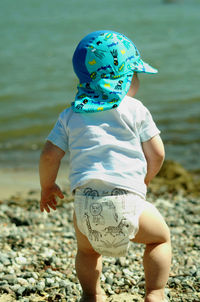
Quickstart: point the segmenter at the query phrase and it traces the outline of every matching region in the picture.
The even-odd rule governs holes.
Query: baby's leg
[[[74,225],[76,234],[77,242],[78,249],[76,257],[76,269],[77,275],[81,285],[83,292],[82,298],[81,298],[80,302],[101,302],[105,301],[105,297],[101,288],[100,283],[100,277],[102,270],[102,258],[100,254],[99,254],[93,249],[86,236],[83,235],[78,228],[76,221],[76,217],[74,213]]]
[[[168,228],[163,218],[156,208],[150,206],[149,209],[144,210],[140,217],[139,222],[139,230],[132,242],[142,243],[146,244],[146,247],[143,260],[144,270],[145,274],[146,290],[145,302],[159,302],[164,301],[164,289],[168,279],[169,275],[171,260],[171,252],[170,233]]]

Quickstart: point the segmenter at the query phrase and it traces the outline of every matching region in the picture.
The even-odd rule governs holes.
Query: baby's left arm
[[[56,180],[61,161],[65,153],[64,151],[49,141],[48,140],[45,144],[45,145],[41,154],[39,166],[40,181],[41,187],[41,191],[40,210],[43,212],[45,209],[49,214],[51,208],[56,211],[56,196],[61,197],[59,198],[64,198],[64,196],[59,187],[55,182]]]

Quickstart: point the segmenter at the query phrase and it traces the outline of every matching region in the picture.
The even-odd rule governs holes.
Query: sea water
[[[71,61],[73,52],[78,42],[89,32],[102,29],[109,29],[123,33],[133,40],[140,51],[143,59],[159,70],[157,75],[140,74],[140,89],[136,97],[142,101],[150,110],[164,140],[166,151],[166,157],[179,162],[189,169],[200,169],[200,77],[200,62],[199,58],[200,50],[199,28],[200,16],[200,0],[178,0],[168,4],[163,0],[84,0],[1,0],[0,5],[0,165],[31,165],[38,161],[39,153],[46,137],[61,111],[72,102],[76,93],[77,80],[73,70]]]

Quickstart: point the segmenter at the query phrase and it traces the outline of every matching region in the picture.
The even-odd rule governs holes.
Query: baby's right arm
[[[164,160],[165,154],[164,146],[162,141],[159,135],[154,136],[154,137],[147,141],[142,143],[142,146],[143,150],[147,163],[147,173],[145,179],[145,184],[148,185],[149,183],[156,175],[160,170],[162,166]]]
[[[59,198],[64,198],[63,194],[60,189],[58,185],[55,183],[61,160],[65,154],[65,152],[61,149],[49,141],[47,141],[44,147],[40,158],[39,169],[40,176],[41,192],[40,208],[42,212],[45,210],[49,213],[51,208],[55,210],[56,210],[56,196],[61,197]]]

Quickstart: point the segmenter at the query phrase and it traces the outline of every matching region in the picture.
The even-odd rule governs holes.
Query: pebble
[[[51,278],[46,278],[45,282],[47,286],[52,286],[54,284],[55,280]]]
[[[26,289],[26,287],[24,286],[20,286],[17,291],[18,294],[21,295],[23,294]]]
[[[63,203],[57,210],[48,215],[40,213],[36,201],[19,200],[26,205],[23,207],[11,200],[0,204],[0,215],[6,225],[0,234],[0,295],[11,295],[15,301],[29,302],[36,301],[57,301],[78,302],[80,298],[81,288],[77,278],[74,265],[76,253],[76,243],[73,225],[73,203]],[[171,272],[166,291],[169,301],[199,301],[200,267],[199,251],[200,247],[199,234],[199,199],[188,198],[181,196],[173,196],[165,193],[157,198],[153,194],[149,194],[149,201],[156,205],[170,227],[172,237],[173,257]],[[142,256],[145,249],[142,245],[132,244],[126,257],[115,258],[103,257],[103,272],[101,276],[102,286],[108,297],[108,301],[118,302],[117,297],[131,297],[131,301],[143,301],[145,283],[142,262]],[[123,302],[130,300],[118,300]]]
[[[25,265],[27,263],[27,259],[25,257],[21,256],[16,258],[16,263],[21,265]]]
[[[20,284],[16,284],[12,286],[11,289],[15,292],[19,291],[17,290],[22,286]]]
[[[18,284],[26,286],[29,284],[27,280],[23,278],[17,278],[17,280],[16,280]]]
[[[59,284],[61,288],[62,287],[66,288],[66,287],[71,285],[70,281],[66,280],[61,280]]]
[[[38,282],[36,286],[37,290],[42,292],[44,290],[45,286],[45,282],[42,280]]]
[[[112,278],[108,276],[107,278],[106,276],[105,282],[112,286],[114,282],[113,278]]]

